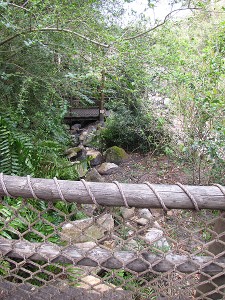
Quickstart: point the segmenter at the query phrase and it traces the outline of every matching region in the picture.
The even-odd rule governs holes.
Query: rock
[[[82,243],[86,242],[95,241],[104,237],[105,236],[105,232],[110,231],[114,228],[114,221],[111,214],[104,214],[96,219],[92,218],[89,218],[81,220],[72,221],[69,223],[63,225],[61,233],[61,237],[63,240],[70,241],[74,244],[75,243]]]
[[[94,204],[82,204],[82,212],[84,212],[84,214],[88,216],[93,217],[94,213],[96,209],[96,205]]]
[[[159,250],[167,251],[171,248],[170,247],[165,237],[163,237],[163,233],[164,234],[162,230],[155,228],[150,228],[146,234],[145,234],[144,238],[147,243],[151,244],[155,247],[161,249]]]
[[[125,219],[129,219],[133,217],[135,212],[135,208],[133,207],[131,208],[121,207],[120,210],[121,213],[123,218]]]
[[[84,242],[82,243],[77,243],[76,246],[77,249],[82,249],[80,250],[86,251],[90,250],[97,246],[98,245],[94,242]]]
[[[152,226],[153,227],[158,229],[162,229],[161,225],[156,221],[155,221]]]
[[[111,174],[116,173],[119,167],[117,167],[119,166],[113,163],[109,163],[105,162],[107,163],[102,163],[97,169],[98,172],[102,175],[107,175]]]
[[[83,144],[84,139],[85,140],[88,133],[88,131],[86,130],[84,131],[83,131],[79,137],[80,142]]]
[[[166,252],[169,250],[170,250],[170,246],[166,238],[164,236],[163,238],[154,243],[154,247],[155,247]]]
[[[85,179],[90,182],[104,182],[105,180],[99,173],[95,168],[91,169],[90,169],[86,175]]]
[[[78,147],[82,149],[82,151],[78,153],[78,157],[80,161],[81,159],[81,161],[86,159],[87,157],[86,152],[87,154],[87,151],[85,147],[82,145],[80,143]]]
[[[113,249],[114,249],[116,244],[115,240],[107,240],[103,242],[104,247],[105,247],[112,250]]]
[[[146,232],[144,239],[145,237],[146,242],[150,243],[148,244],[153,244],[155,242],[159,240],[163,237],[163,233],[164,234],[162,230],[154,228],[150,228],[152,229],[149,229],[147,233]]]
[[[144,218],[144,219],[153,221],[153,219],[154,219],[152,214],[151,213],[148,209],[138,209],[138,214],[140,218]]]
[[[126,251],[136,251],[140,249],[138,242],[133,239],[130,239],[125,245]]]
[[[154,218],[159,218],[164,216],[164,212],[163,209],[159,208],[153,208],[155,209],[150,209],[151,213],[152,214]]]
[[[131,230],[130,229],[127,233],[128,236],[131,236],[135,234],[135,231]]]
[[[74,146],[77,147],[79,144],[79,134],[73,134],[71,135],[72,141]]]
[[[170,210],[166,212],[168,213],[166,215],[170,217],[175,215],[174,210]]]
[[[93,138],[97,130],[98,124],[99,123],[94,123],[96,124],[92,124],[85,128],[82,133],[81,132],[80,139],[81,143],[85,146],[87,146],[91,145]]]
[[[81,278],[81,282],[79,282],[79,288],[88,289],[101,293],[107,292],[108,291],[112,289],[116,291],[122,291],[122,288],[118,287],[117,287],[114,285],[109,283],[105,284],[101,282],[103,281],[98,277],[90,275],[88,275],[86,276]]]
[[[149,220],[145,218],[141,218],[136,221],[138,225],[145,226],[148,224],[150,224],[150,220]]]
[[[71,126],[71,134],[75,134],[79,133],[79,132],[81,128],[81,124],[75,124]]]
[[[90,162],[91,166],[96,166],[101,164],[104,160],[102,154],[98,151],[94,149],[88,149],[86,153],[87,157],[90,157],[91,158]]]
[[[128,155],[125,151],[125,150],[119,147],[115,146],[112,147],[107,149],[104,154],[106,162],[110,162],[112,163],[119,164],[127,160],[128,159]]]
[[[81,129],[81,124],[77,123],[78,124],[74,124],[71,126],[71,130],[76,130],[77,131]]]
[[[66,155],[68,159],[75,158],[79,157],[78,156],[78,153],[81,153],[83,149],[84,148],[77,146],[79,147],[76,147],[70,148],[65,151],[65,155]]]

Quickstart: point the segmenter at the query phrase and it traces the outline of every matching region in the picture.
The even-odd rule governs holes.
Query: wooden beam
[[[93,243],[82,243],[64,247],[49,243],[32,243],[27,241],[15,240],[9,240],[4,238],[0,238],[0,250],[3,256],[6,256],[12,258],[19,258],[34,261],[46,261],[50,263],[54,263],[58,262],[65,263],[70,263],[77,266],[81,265],[95,267],[97,266],[102,268],[113,269],[124,269],[128,271],[133,271],[138,273],[147,271],[156,273],[159,272],[178,271],[182,273],[191,273],[199,271],[213,275],[222,272],[225,267],[225,258],[212,259],[212,257],[204,256],[194,256],[170,254],[155,255],[155,254],[145,251],[136,252],[132,251],[112,251],[101,247]]]
[[[125,197],[130,207],[145,208],[161,208],[162,206],[157,196],[157,194],[169,209],[194,209],[193,201],[190,198],[190,193],[194,198],[200,209],[212,209],[225,210],[225,196],[223,193],[224,187],[212,186],[184,186],[189,192],[189,196],[179,185],[152,184],[154,191],[146,184],[120,184],[123,195],[117,185],[113,183],[86,182],[86,186],[82,181],[71,181],[59,180],[56,182],[52,179],[46,179],[34,178],[30,179],[30,185],[27,177],[10,176],[5,175],[0,177],[0,196],[5,196],[8,192],[12,197],[35,198],[35,196],[40,199],[53,202],[63,198],[69,202],[75,202],[79,204],[93,204],[93,196],[99,205],[108,206],[125,206],[123,196]]]

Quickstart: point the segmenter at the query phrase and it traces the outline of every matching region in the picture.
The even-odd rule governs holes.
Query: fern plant
[[[31,141],[29,137],[23,133],[16,131],[15,127],[11,121],[5,118],[0,116],[0,172],[4,172],[5,174],[9,174],[22,175],[26,173],[32,173],[33,167],[31,161],[31,154],[33,146]]]

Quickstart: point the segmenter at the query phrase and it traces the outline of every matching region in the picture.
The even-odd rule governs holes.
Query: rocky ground
[[[148,180],[151,183],[157,183],[172,184],[178,182],[185,184],[193,184],[193,182],[197,183],[196,178],[193,178],[193,169],[185,163],[180,163],[177,159],[157,154],[154,152],[150,152],[146,154],[134,153],[128,153],[128,156],[119,163],[109,160],[106,162],[118,164],[119,168],[118,168],[112,172],[106,172],[102,174],[105,182],[111,182],[115,180],[122,183],[141,183]],[[66,155],[72,161],[81,160],[88,156],[88,157],[92,156],[96,158],[91,166],[98,169],[99,165],[106,159],[101,156],[103,153],[97,154],[96,150],[92,148],[92,139],[100,127],[99,123],[97,122],[89,125],[81,129],[80,124],[73,125],[70,131],[74,143],[73,147],[67,150]],[[201,179],[201,184],[207,183],[207,179],[203,171],[203,175]],[[199,175],[196,173],[195,177]]]

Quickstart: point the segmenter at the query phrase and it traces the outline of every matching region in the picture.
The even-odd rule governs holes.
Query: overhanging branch
[[[52,27],[54,28],[50,28],[46,27],[48,28],[34,29],[29,29],[18,33],[2,41],[0,41],[0,46],[2,46],[13,40],[18,37],[24,35],[34,32],[61,32],[68,33],[74,35],[78,37],[94,44],[101,47],[108,48],[109,48],[109,45],[101,43],[86,36],[74,31],[69,29],[58,28]]]
[[[168,19],[169,19],[172,14],[180,11],[189,10],[198,10],[202,8],[193,7],[189,7],[187,8],[182,8],[174,10],[167,14],[162,22],[149,29],[142,32],[133,36],[126,38],[123,39],[126,40],[126,41],[138,38],[152,31],[165,24]]]

